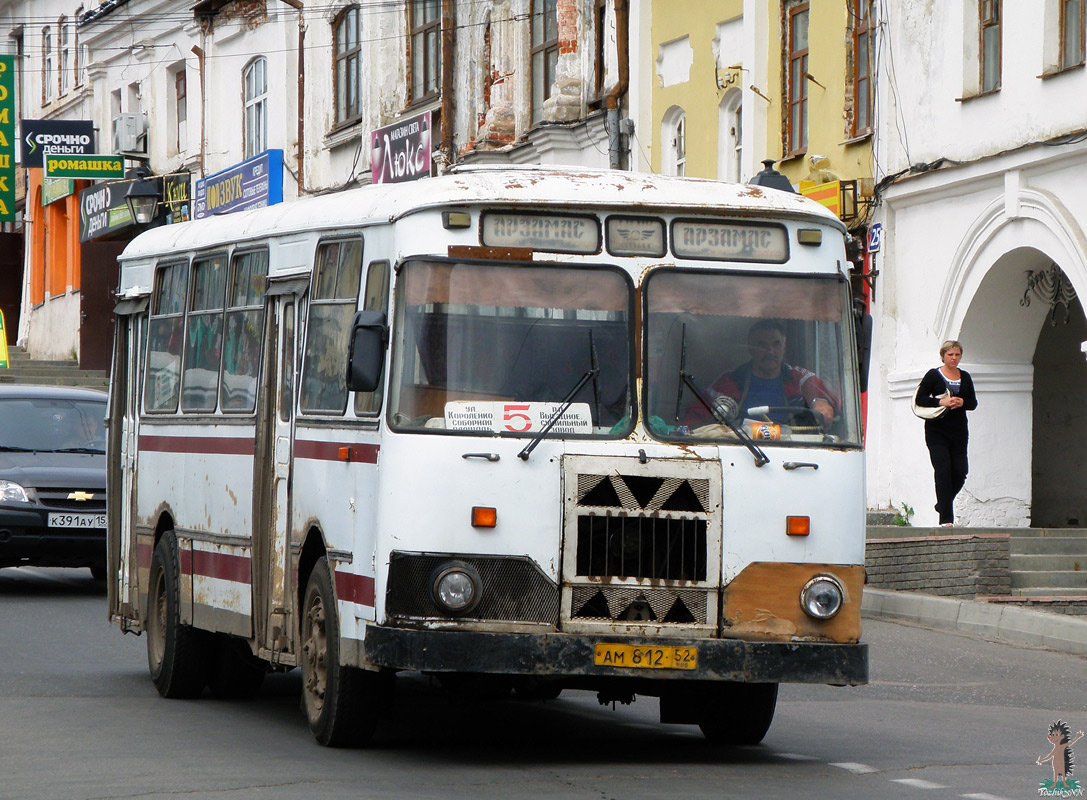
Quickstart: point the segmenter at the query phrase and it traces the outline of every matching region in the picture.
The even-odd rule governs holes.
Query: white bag
[[[916,390],[911,402],[912,411],[916,417],[927,420],[939,418],[947,411],[947,407],[942,405],[934,407],[922,406],[917,403],[917,396],[920,390],[920,384]],[[937,400],[951,396],[950,390],[945,390],[941,395],[937,396]]]

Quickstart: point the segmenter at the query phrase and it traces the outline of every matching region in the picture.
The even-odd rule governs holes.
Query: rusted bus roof
[[[774,216],[808,220],[845,230],[842,222],[820,204],[796,194],[742,184],[732,184],[706,179],[665,177],[643,173],[573,168],[483,166],[460,168],[444,176],[405,183],[374,185],[201,220],[153,229],[140,235],[127,246],[121,260],[169,251],[206,247],[218,242],[239,242],[269,235],[351,227],[366,222],[394,221],[410,214],[436,207],[561,205],[565,209],[591,208],[626,213],[707,213],[725,216]]]

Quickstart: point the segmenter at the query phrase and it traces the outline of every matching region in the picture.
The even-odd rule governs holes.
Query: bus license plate
[[[598,643],[595,646],[594,665],[624,668],[666,669],[695,669],[697,665],[697,647],[671,646],[661,647]]]
[[[106,525],[106,513],[92,514],[50,513],[48,517],[48,527],[53,528],[71,528],[104,529]]]

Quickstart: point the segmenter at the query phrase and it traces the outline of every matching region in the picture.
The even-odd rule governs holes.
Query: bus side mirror
[[[871,345],[873,330],[873,322],[871,314],[864,312],[862,308],[856,308],[855,325],[858,365],[859,389],[861,393],[866,392],[868,387],[868,376],[871,357]]]
[[[388,339],[388,327],[385,313],[380,311],[358,311],[354,316],[349,344],[346,381],[348,389],[355,392],[371,392],[377,390],[381,383],[384,355]]]

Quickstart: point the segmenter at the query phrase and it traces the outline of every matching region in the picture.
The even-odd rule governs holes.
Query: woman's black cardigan
[[[962,398],[964,402],[960,408],[949,408],[938,418],[925,421],[926,427],[933,426],[934,430],[948,431],[965,431],[967,427],[966,412],[977,409],[977,400],[971,376],[964,370],[960,369],[961,381],[957,391],[951,393]],[[929,370],[921,380],[916,396],[917,405],[927,407],[935,407],[939,405],[939,396],[950,389],[938,367]]]

